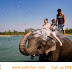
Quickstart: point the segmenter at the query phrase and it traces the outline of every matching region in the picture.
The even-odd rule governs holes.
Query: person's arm
[[[56,26],[54,26],[53,29],[54,31],[56,28]]]
[[[56,16],[56,25],[57,23],[57,14]]]
[[[63,14],[64,21],[63,26],[65,25],[65,15]]]
[[[43,27],[42,25],[42,29],[43,31]]]
[[[43,31],[43,27],[42,25],[42,29]]]

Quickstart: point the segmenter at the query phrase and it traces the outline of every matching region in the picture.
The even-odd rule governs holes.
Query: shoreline
[[[64,36],[72,36],[72,34],[67,34]]]
[[[23,35],[0,35],[0,37],[6,37],[17,36],[25,36]]]
[[[25,36],[23,35],[0,35],[0,37],[6,37],[17,36]],[[72,34],[65,34],[65,36],[72,36]],[[61,35],[62,35],[62,34],[61,33]]]
[[[65,36],[72,36],[72,34],[65,34]],[[61,35],[63,35],[62,33]]]

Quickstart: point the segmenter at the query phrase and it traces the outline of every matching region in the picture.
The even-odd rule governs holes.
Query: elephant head
[[[37,37],[32,37],[29,39],[27,48],[25,47],[26,43],[26,41],[28,38],[32,33],[32,31],[31,31],[27,33],[22,39],[19,45],[19,49],[22,54],[25,55],[41,55],[45,53],[48,54],[48,52],[54,50],[56,48],[56,44],[54,40],[50,38],[48,38],[47,42],[42,39],[43,38]]]

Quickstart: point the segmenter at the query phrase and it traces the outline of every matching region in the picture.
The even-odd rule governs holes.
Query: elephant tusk
[[[33,56],[35,56],[34,54]]]
[[[36,55],[31,55],[31,59],[33,59],[35,56]]]

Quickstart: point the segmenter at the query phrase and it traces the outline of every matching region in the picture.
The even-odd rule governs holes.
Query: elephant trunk
[[[26,53],[26,48],[25,47],[27,39],[30,35],[31,33],[32,35],[32,31],[28,32],[21,40],[20,45],[19,43],[19,48],[20,52],[24,55],[28,55],[27,51]]]

